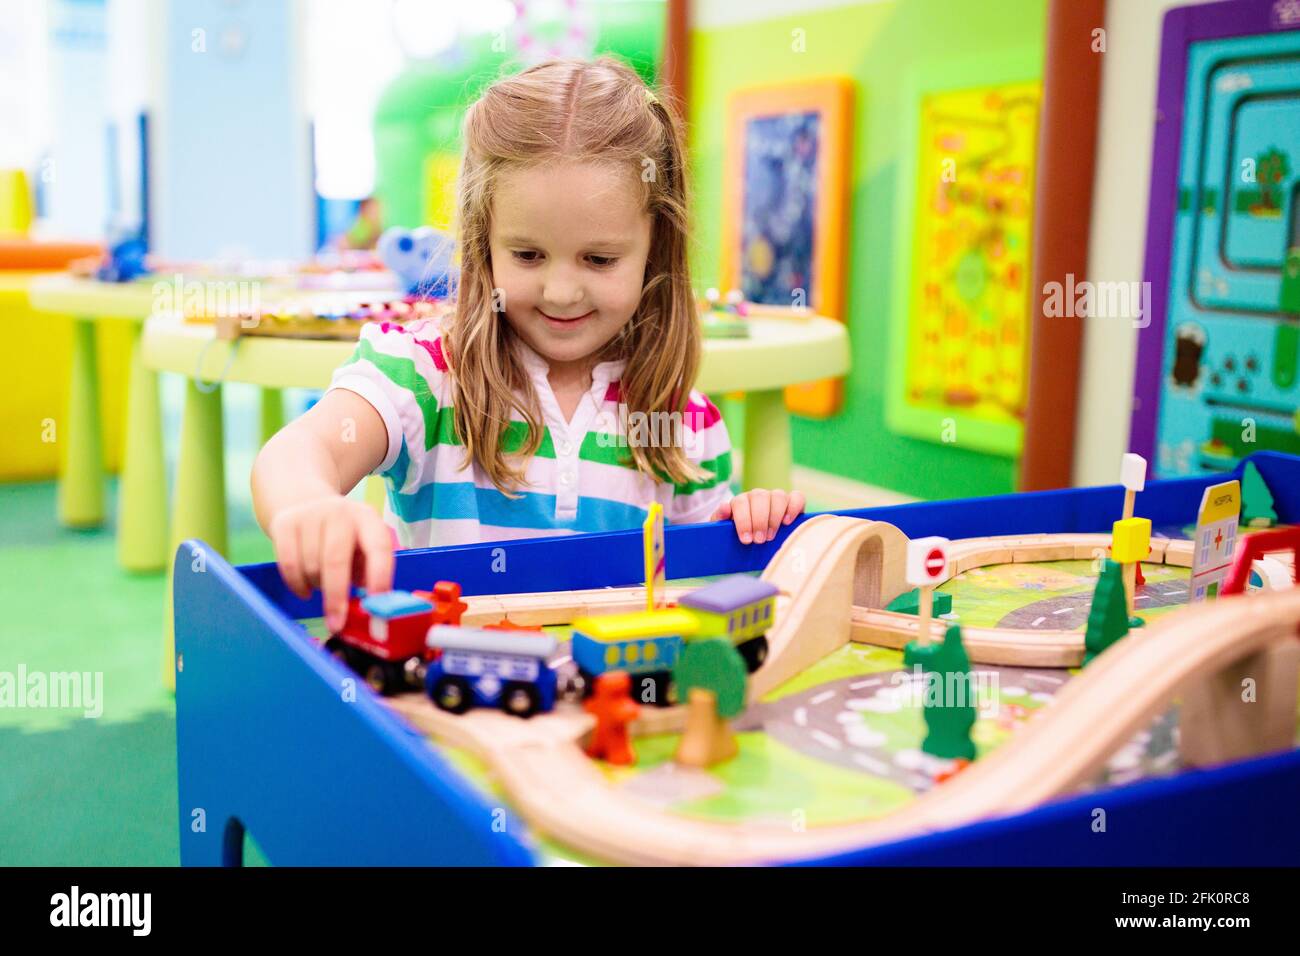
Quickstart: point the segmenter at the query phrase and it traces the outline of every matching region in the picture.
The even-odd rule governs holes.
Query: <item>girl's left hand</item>
[[[805,508],[805,496],[801,492],[793,491],[753,489],[735,497],[718,508],[711,520],[733,519],[740,540],[745,544],[754,543],[761,544],[775,537],[781,525],[789,525]]]

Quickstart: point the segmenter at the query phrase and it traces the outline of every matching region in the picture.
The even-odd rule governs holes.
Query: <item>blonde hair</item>
[[[701,339],[687,264],[687,210],[682,130],[677,118],[632,69],[610,57],[594,60],[552,60],[496,82],[470,107],[463,125],[464,152],[458,186],[458,240],[462,266],[454,309],[445,331],[452,376],[455,433],[466,449],[465,465],[475,462],[499,489],[509,495],[524,482],[524,466],[541,445],[543,430],[539,402],[510,345],[514,334],[494,300],[489,235],[495,182],[502,170],[546,164],[558,158],[623,165],[644,187],[645,210],[652,216],[651,241],[641,299],[632,319],[599,356],[599,360],[626,360],[620,391],[629,413],[683,412],[698,368]],[[691,464],[678,444],[644,447],[629,441],[628,449],[637,469],[659,480],[698,481],[707,474]],[[522,442],[510,436],[511,411],[516,409],[528,425]]]

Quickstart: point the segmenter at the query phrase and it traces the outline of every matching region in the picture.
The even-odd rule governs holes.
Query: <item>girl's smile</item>
[[[575,327],[584,320],[595,315],[595,311],[591,310],[571,318],[567,318],[551,315],[539,309],[539,313],[547,319],[554,327],[562,329],[571,329]]]

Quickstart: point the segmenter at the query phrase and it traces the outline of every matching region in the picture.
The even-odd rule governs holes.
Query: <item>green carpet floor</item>
[[[57,527],[54,484],[0,485],[0,578],[5,607],[0,619],[0,671],[102,673],[102,716],[88,719],[82,711],[0,707],[0,865],[174,865],[179,862],[174,699],[162,686],[163,575],[129,575],[116,566],[113,529],[78,533]],[[270,545],[243,508],[232,512],[231,559],[237,564],[271,559]]]

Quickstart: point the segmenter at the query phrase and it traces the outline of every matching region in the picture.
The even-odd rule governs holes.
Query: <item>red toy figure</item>
[[[461,600],[461,588],[458,583],[449,581],[437,581],[431,592],[417,591],[413,593],[428,600],[434,605],[433,610],[432,624],[444,624],[459,627],[462,613],[467,609],[467,604]]]
[[[603,759],[612,764],[629,765],[635,761],[635,755],[630,745],[628,724],[637,717],[640,707],[630,698],[631,679],[627,672],[612,672],[600,676],[596,679],[594,693],[584,704],[584,709],[596,716],[596,724],[586,753],[592,758]]]
[[[1144,586],[1146,582],[1141,567],[1141,562],[1138,562],[1135,567],[1135,579],[1134,588]],[[1107,551],[1108,556],[1111,552],[1108,546]],[[1151,553],[1150,547],[1148,550],[1148,558]]]

